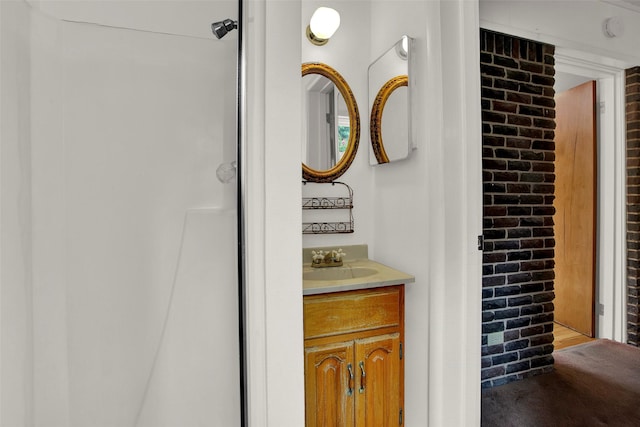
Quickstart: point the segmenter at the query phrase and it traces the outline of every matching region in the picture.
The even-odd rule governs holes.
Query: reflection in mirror
[[[328,170],[334,167],[341,159],[347,149],[350,128],[349,123],[349,114],[344,99],[331,80],[321,75],[313,74],[307,74],[303,79],[303,118],[305,122],[302,129],[306,129],[306,143],[302,146],[303,162],[311,168],[318,170]]]
[[[410,95],[412,86],[410,75],[411,61],[411,38],[405,36],[369,66],[369,103],[371,112],[370,123],[371,143],[370,156],[370,164],[375,165],[400,160],[408,157],[414,146],[412,140],[411,104],[412,100]]]
[[[359,116],[356,101],[347,83],[337,71],[327,65],[318,63],[307,63],[302,65],[303,87],[303,98],[302,102],[303,110],[303,126],[302,161],[304,179],[316,182],[331,182],[344,173],[352,162],[355,156],[359,140]]]

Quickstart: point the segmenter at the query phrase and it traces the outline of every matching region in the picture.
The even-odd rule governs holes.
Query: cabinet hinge
[[[403,344],[404,343],[400,342],[399,347],[399,355],[401,361],[403,358]]]
[[[404,410],[400,409],[399,414],[399,425],[402,425],[403,423],[403,411]]]
[[[484,239],[483,235],[478,235],[477,238],[477,249],[481,251],[483,251],[484,247]]]

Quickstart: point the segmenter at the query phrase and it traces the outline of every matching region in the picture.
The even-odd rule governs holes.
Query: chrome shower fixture
[[[224,19],[223,21],[215,22],[211,24],[211,29],[215,36],[219,39],[223,38],[228,32],[238,28],[238,22],[230,19]]]

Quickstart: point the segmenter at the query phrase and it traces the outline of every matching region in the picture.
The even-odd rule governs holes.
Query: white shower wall
[[[29,9],[22,2],[0,2],[0,178],[0,373],[2,380],[0,386],[0,426],[21,426],[30,423],[32,410],[33,354],[31,297],[31,218],[29,214],[31,209],[30,120],[30,41]]]
[[[3,49],[3,101],[8,90],[17,110],[13,116],[2,108],[2,141],[2,421],[2,426],[93,426],[229,425],[237,419],[239,410],[235,246],[235,185],[221,185],[214,172],[218,164],[235,160],[235,35],[221,41],[195,34],[179,34],[179,28],[136,26],[126,6],[148,2],[58,2],[70,16],[50,16],[56,2],[40,8],[13,0],[11,7],[2,5],[3,47],[6,39],[5,22],[19,18],[25,27],[16,24],[14,52],[27,58],[12,67]],[[185,9],[199,12],[191,19],[211,21],[237,15],[235,2],[212,2],[209,17],[202,17],[202,7],[190,8]],[[27,82],[15,89],[5,77],[8,70]],[[135,27],[131,29],[62,21],[80,18],[107,25]],[[22,137],[15,140],[4,128],[9,118],[14,130]],[[110,4],[109,14],[101,6],[87,14],[83,6]],[[20,358],[22,370],[8,376]],[[7,394],[20,385],[20,397]],[[165,16],[147,10],[150,17]]]

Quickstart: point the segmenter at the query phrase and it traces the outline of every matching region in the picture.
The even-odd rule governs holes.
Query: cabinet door
[[[353,362],[354,352],[354,345],[352,341],[307,348],[305,350],[305,397],[306,427],[354,427],[354,421],[355,367]]]
[[[400,337],[399,332],[355,341],[355,351],[357,367],[356,384],[356,423],[358,427],[388,427],[400,425],[400,384],[401,380]]]

